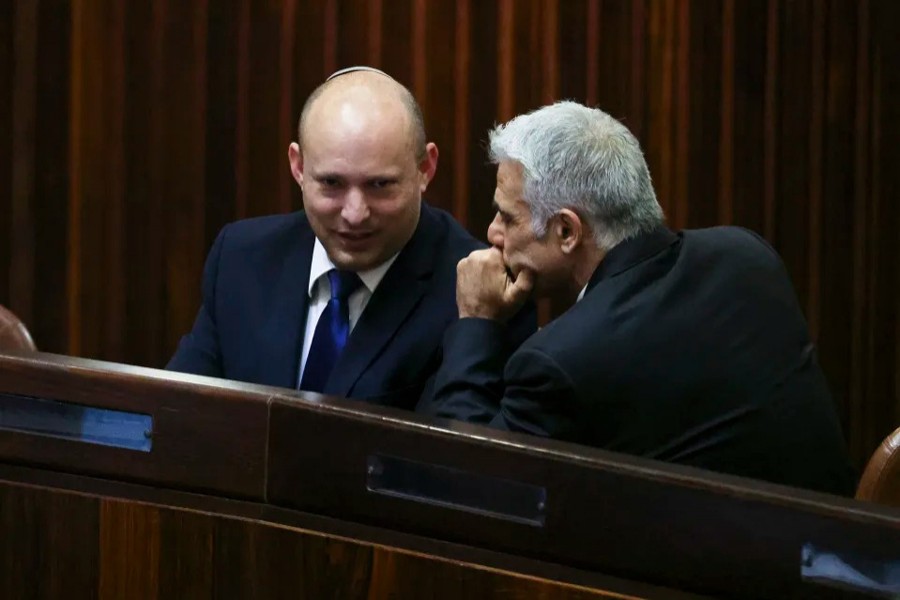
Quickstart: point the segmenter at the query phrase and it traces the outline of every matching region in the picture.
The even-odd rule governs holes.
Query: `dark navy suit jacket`
[[[756,234],[733,226],[675,233],[663,228],[624,242],[610,251],[593,274],[584,298],[511,353],[500,344],[503,326],[484,319],[461,319],[446,332],[444,364],[436,377],[434,413],[443,416],[493,424],[501,428],[564,439],[607,449],[786,484],[849,495],[853,493],[854,481],[835,408],[787,272],[774,250]]]
[[[315,237],[304,212],[242,220],[224,227],[218,236],[207,259],[203,277],[203,302],[191,332],[183,338],[167,369],[254,383],[296,388],[309,301],[308,278]],[[467,233],[449,214],[423,204],[416,231],[383,278],[355,326],[346,347],[326,385],[323,393],[412,409],[424,393],[441,361],[441,338],[446,327],[458,319],[455,291],[457,261],[484,245]],[[515,320],[513,345],[517,345],[536,329],[535,307],[531,306]]]

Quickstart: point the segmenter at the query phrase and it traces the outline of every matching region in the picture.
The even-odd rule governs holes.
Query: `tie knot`
[[[331,287],[331,299],[334,300],[344,301],[363,283],[355,272],[332,269],[327,274]]]

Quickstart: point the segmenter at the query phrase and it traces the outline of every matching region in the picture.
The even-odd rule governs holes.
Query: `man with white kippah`
[[[426,140],[421,110],[409,91],[385,73],[370,67],[352,67],[333,74],[309,96],[303,108],[297,130],[298,140],[287,149],[291,172],[303,192],[304,211],[240,221],[223,228],[209,253],[203,279],[203,300],[193,330],[182,339],[168,369],[361,399],[376,403],[411,409],[427,394],[440,360],[440,343],[445,327],[456,319],[455,287],[457,261],[483,245],[472,237],[451,216],[422,202],[422,196],[436,172],[439,149]],[[536,329],[533,305],[518,316],[508,342],[515,346]]]

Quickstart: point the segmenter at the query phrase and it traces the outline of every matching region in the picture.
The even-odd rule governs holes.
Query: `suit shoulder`
[[[309,228],[308,221],[304,212],[294,212],[294,213],[270,215],[245,219],[230,223],[221,229],[220,236],[226,239],[229,247],[248,248],[256,247],[262,244],[267,245],[286,237],[295,236],[298,228]]]
[[[774,248],[760,235],[752,230],[736,226],[720,226],[703,229],[687,230],[683,232],[686,248],[712,254],[727,256],[733,259],[739,259],[763,262],[770,264],[781,264],[780,257]]]
[[[444,252],[458,260],[465,257],[474,250],[485,248],[486,244],[473,237],[452,215],[443,210],[423,203],[423,215],[429,220],[434,233],[440,235]]]

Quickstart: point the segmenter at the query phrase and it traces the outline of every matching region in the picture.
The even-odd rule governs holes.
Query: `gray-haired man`
[[[776,252],[756,234],[740,228],[724,227],[675,233],[666,228],[639,143],[625,127],[604,112],[571,102],[562,102],[513,119],[490,132],[490,156],[498,166],[494,203],[497,213],[487,232],[491,249],[475,251],[458,264],[457,301],[460,318],[445,334],[443,363],[436,379],[435,414],[558,438],[632,454],[818,490],[850,494],[854,485],[836,413],[789,278]],[[571,307],[509,355],[503,344],[504,321],[530,296],[548,297]]]

